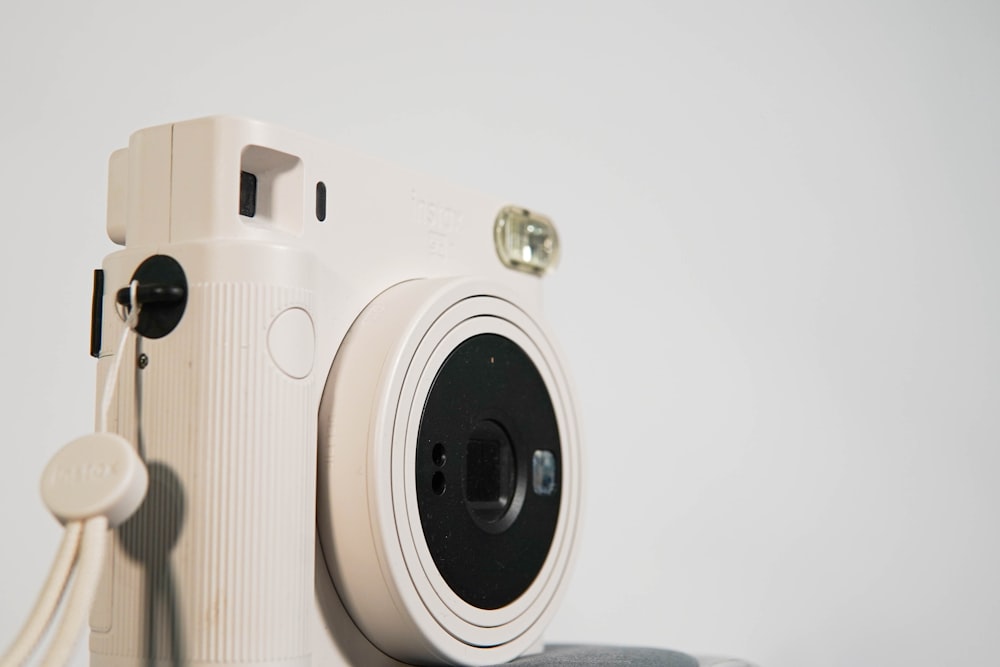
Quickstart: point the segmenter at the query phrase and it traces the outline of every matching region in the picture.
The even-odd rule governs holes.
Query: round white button
[[[315,354],[315,333],[312,319],[303,308],[288,308],[276,316],[270,327],[268,334],[268,346],[271,357],[276,366],[291,378],[301,379],[307,377],[311,371]]]

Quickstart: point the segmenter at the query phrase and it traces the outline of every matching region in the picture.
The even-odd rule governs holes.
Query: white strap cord
[[[69,659],[86,621],[95,597],[100,579],[106,546],[109,525],[107,517],[99,516],[84,521],[82,530],[83,534],[77,564],[77,569],[75,586],[69,591],[61,623],[41,665],[65,665]],[[77,526],[81,522],[74,522]]]
[[[50,461],[43,473],[41,487],[43,499],[50,510],[65,526],[65,533],[52,567],[37,601],[19,635],[0,660],[0,667],[20,667],[26,663],[55,617],[60,601],[66,597],[65,608],[51,642],[41,664],[46,667],[66,665],[81,633],[96,594],[106,550],[108,529],[119,525],[136,511],[144,499],[148,483],[147,471],[136,450],[125,438],[107,431],[108,415],[128,338],[138,320],[139,306],[136,300],[138,283],[134,280],[130,286],[131,309],[125,318],[125,327],[105,382],[99,421],[99,432],[82,437],[63,447]],[[75,565],[76,573],[71,585],[70,579]]]
[[[67,526],[55,560],[36,604],[20,633],[0,662],[3,667],[11,667],[23,664],[29,657],[51,621],[65,588],[73,567],[82,531],[82,523],[74,522]]]
[[[103,388],[101,408],[99,416],[98,432],[106,432],[109,411],[115,391],[122,359],[129,336],[138,322],[140,305],[137,301],[138,281],[134,280],[129,284],[129,291],[131,307],[128,312],[118,311],[119,315],[124,322],[124,329],[118,345],[112,362],[112,366],[106,376]]]

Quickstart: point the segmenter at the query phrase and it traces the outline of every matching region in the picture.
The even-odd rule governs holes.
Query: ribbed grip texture
[[[96,665],[107,655],[110,663],[147,664],[148,658],[167,662],[232,664],[293,662],[308,657],[314,579],[315,457],[318,395],[316,373],[302,380],[292,379],[275,366],[268,351],[268,329],[275,316],[291,306],[314,312],[312,291],[259,284],[192,284],[186,313],[176,330],[164,338],[139,342],[149,364],[143,371],[125,362],[116,401],[118,417],[110,422],[117,431],[132,439],[140,423],[139,440],[150,470],[150,492],[138,514],[116,532],[113,575],[106,574],[94,613],[91,647]],[[121,334],[118,321],[106,325],[104,350],[114,349],[108,342]]]

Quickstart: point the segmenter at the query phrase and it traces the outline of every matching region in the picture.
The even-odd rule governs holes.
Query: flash
[[[541,275],[556,267],[559,256],[559,244],[555,227],[549,219],[522,208],[510,206],[502,209],[497,217],[494,230],[496,248],[501,261],[508,267],[534,274]]]
[[[537,450],[533,453],[532,462],[532,484],[534,493],[543,496],[548,496],[554,493],[556,485],[556,462],[553,452],[546,450]]]

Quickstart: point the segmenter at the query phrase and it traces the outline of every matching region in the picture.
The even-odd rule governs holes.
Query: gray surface
[[[698,661],[686,654],[668,650],[647,648],[604,646],[557,646],[548,646],[543,653],[518,659],[509,664],[513,665],[538,667],[560,665],[630,665],[640,667],[698,667]]]

